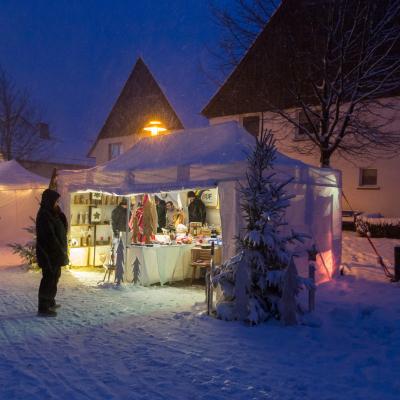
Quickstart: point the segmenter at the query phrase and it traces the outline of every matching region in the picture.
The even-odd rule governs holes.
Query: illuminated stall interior
[[[175,191],[152,194],[131,195],[126,197],[97,192],[75,192],[70,194],[70,261],[72,266],[101,266],[110,261],[111,252],[114,245],[114,252],[119,238],[127,245],[126,257],[128,261],[124,279],[129,282],[134,281],[134,271],[128,267],[138,258],[141,267],[140,283],[145,285],[197,278],[203,275],[202,270],[209,266],[208,261],[211,255],[211,243],[214,242],[216,263],[221,261],[221,247],[222,243],[221,220],[219,211],[218,188],[212,188],[207,190]],[[195,193],[197,202],[205,206],[201,207],[205,212],[204,221],[189,222],[189,203],[188,192]],[[116,226],[122,221],[116,217],[124,214],[123,226]]]

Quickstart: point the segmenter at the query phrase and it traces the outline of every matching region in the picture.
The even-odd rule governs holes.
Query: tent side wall
[[[36,218],[37,213],[42,192],[48,187],[49,180],[30,172],[24,168],[15,160],[0,162],[0,245],[4,245],[16,242],[22,244],[31,239],[31,236],[25,229],[33,224],[30,218]]]
[[[307,234],[310,238],[305,244],[310,248],[314,242],[318,251],[316,277],[316,283],[322,283],[333,278],[338,273],[341,262],[341,174],[336,171],[310,168],[292,172],[298,179],[287,185],[287,192],[295,194],[286,213],[286,219],[289,228],[293,228],[295,231]],[[237,251],[235,238],[244,226],[244,221],[241,217],[240,199],[237,190],[239,185],[233,181],[218,184],[221,208],[221,219],[223,235],[223,259],[226,260],[235,255]],[[308,272],[308,258],[304,251],[301,256],[295,259],[300,275],[307,276]],[[281,180],[288,176],[288,171],[284,171]]]
[[[30,234],[25,229],[33,224],[30,218],[35,219],[39,206],[41,195],[45,187],[38,189],[4,190],[0,190],[0,245],[4,246],[5,245],[16,242],[22,244],[31,239]]]

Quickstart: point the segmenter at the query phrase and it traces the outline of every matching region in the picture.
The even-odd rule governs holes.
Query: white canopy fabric
[[[60,171],[58,179],[59,188],[68,208],[69,193],[76,191],[89,190],[112,193],[119,195],[146,193],[157,193],[165,191],[214,187],[218,186],[221,199],[221,217],[224,240],[224,259],[235,253],[234,238],[240,231],[240,204],[235,188],[238,181],[245,179],[247,166],[246,161],[248,155],[256,140],[235,121],[196,129],[187,129],[168,135],[143,138],[123,154],[105,164],[89,169],[77,171]],[[320,248],[321,254],[327,252],[321,271],[329,278],[336,272],[340,263],[341,241],[341,218],[340,199],[341,177],[339,171],[316,168],[278,153],[274,167],[278,180],[293,179],[288,189],[297,195],[288,212],[288,218],[293,226],[312,235]]]
[[[48,187],[49,181],[48,179],[35,174],[27,170],[23,167],[15,160],[0,162],[0,190],[5,190],[18,189],[16,190]]]
[[[23,243],[31,238],[24,228],[33,224],[29,217],[35,218],[38,209],[42,191],[46,189],[49,184],[49,180],[32,173],[24,168],[15,160],[0,162],[0,245],[4,245],[11,242]]]
[[[120,195],[132,193],[158,192],[162,190],[178,190],[189,187],[215,186],[217,182],[240,179],[245,177],[246,167],[244,163],[249,152],[254,143],[254,138],[235,122],[230,122],[196,129],[187,129],[168,135],[143,138],[123,154],[107,163],[90,169],[71,171],[60,171],[59,181],[71,190],[80,190],[84,189],[114,193]],[[338,185],[338,173],[311,167],[301,162],[278,153],[275,165],[276,170],[282,175],[292,176],[296,182],[334,186]]]

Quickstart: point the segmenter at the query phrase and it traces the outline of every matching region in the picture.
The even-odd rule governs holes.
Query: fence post
[[[395,246],[394,249],[394,276],[393,281],[396,282],[400,281],[400,246]]]
[[[308,277],[311,281],[313,286],[309,289],[308,302],[308,311],[310,312],[314,311],[315,307],[315,274],[316,266],[315,268],[316,258],[318,252],[316,248],[315,243],[310,250],[308,250],[309,269],[308,273]]]
[[[209,316],[212,311],[213,307],[213,286],[212,281],[214,273],[214,263],[215,245],[214,241],[212,242],[211,243],[211,252],[210,269],[207,277],[207,273],[206,275],[206,292],[207,312],[207,316],[208,314]]]

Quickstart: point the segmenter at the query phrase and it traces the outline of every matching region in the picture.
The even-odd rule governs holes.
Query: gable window
[[[242,122],[243,127],[252,135],[256,137],[259,135],[260,127],[260,117],[258,116],[246,116],[248,117],[243,117]]]
[[[110,143],[109,146],[109,160],[113,159],[122,154],[122,143]]]
[[[316,127],[318,129],[319,125],[319,121],[317,117],[308,113],[308,115],[311,120],[311,121],[308,119],[306,114],[304,110],[300,110],[298,114],[298,120],[300,127],[297,128],[295,132],[295,139],[298,140],[304,140],[308,137],[306,132],[309,131],[307,132],[313,133]]]
[[[360,169],[360,186],[376,186],[378,182],[377,181],[377,169],[365,168],[366,169],[362,169],[364,168]]]

